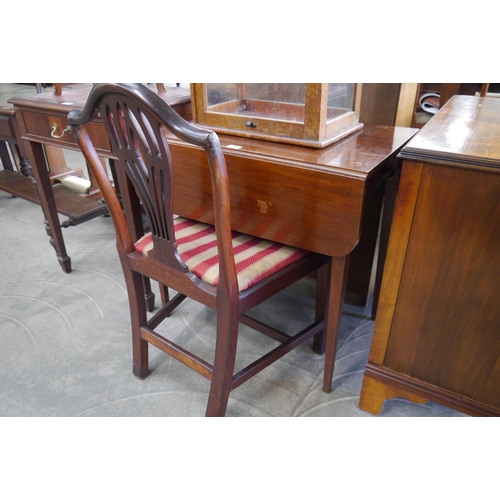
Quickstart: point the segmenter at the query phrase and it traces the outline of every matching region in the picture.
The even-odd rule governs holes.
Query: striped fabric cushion
[[[310,252],[233,231],[232,238],[235,259],[239,290],[242,291],[266,277],[296,261]],[[216,240],[215,227],[189,219],[177,217],[174,222],[175,231],[179,254],[182,260],[194,274],[207,283],[217,286],[219,277],[219,263]],[[136,251],[146,255],[153,247],[152,234],[148,233],[135,244]]]

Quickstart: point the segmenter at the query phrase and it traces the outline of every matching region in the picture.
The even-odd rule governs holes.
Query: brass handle
[[[70,127],[69,125],[63,130],[61,135],[56,135],[56,132],[58,128],[58,125],[54,123],[52,126],[51,137],[56,138],[62,138],[66,132],[71,133],[72,133],[71,125]]]

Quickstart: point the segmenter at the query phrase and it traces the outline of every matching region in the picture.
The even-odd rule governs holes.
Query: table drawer
[[[35,113],[23,111],[22,116],[25,132],[23,138],[37,142],[41,142],[69,149],[79,149],[78,143],[73,133],[67,130],[68,124],[67,118],[63,116]],[[98,153],[110,156],[111,148],[106,133],[102,130],[105,125],[93,122],[87,125],[87,129]]]

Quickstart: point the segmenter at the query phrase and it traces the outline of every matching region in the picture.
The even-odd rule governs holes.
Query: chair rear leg
[[[149,373],[148,364],[148,342],[141,338],[141,326],[145,325],[147,321],[146,307],[146,303],[144,299],[144,285],[143,276],[128,269],[125,269],[124,273],[127,284],[131,317],[132,335],[133,374],[140,379],[146,378]]]
[[[160,283],[159,282],[160,293],[162,306],[166,305],[169,301],[169,291],[168,287]]]
[[[155,306],[155,296],[151,289],[151,283],[149,278],[145,277],[143,277],[144,287],[144,298],[146,302],[146,306],[148,311],[151,312],[154,310]]]
[[[219,308],[217,312],[217,338],[213,372],[206,414],[207,417],[221,417],[225,416],[232,383],[236,355],[238,328],[238,320],[237,307],[233,307],[229,312],[220,312],[225,308]]]
[[[168,287],[160,283],[160,291],[162,303],[162,307],[166,306],[168,303],[168,307],[165,311],[165,318],[170,317],[172,313],[173,313],[180,303],[182,303],[185,298],[186,300],[186,295],[181,294],[179,293],[175,295],[171,300],[169,297],[169,291]]]

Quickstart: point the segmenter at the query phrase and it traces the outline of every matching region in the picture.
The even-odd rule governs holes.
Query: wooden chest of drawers
[[[379,413],[385,399],[403,396],[415,402],[434,401],[472,415],[500,415],[500,99],[465,96],[455,96],[403,149],[400,156],[404,158],[401,180],[381,292],[372,345],[365,373],[359,407],[373,413]]]

